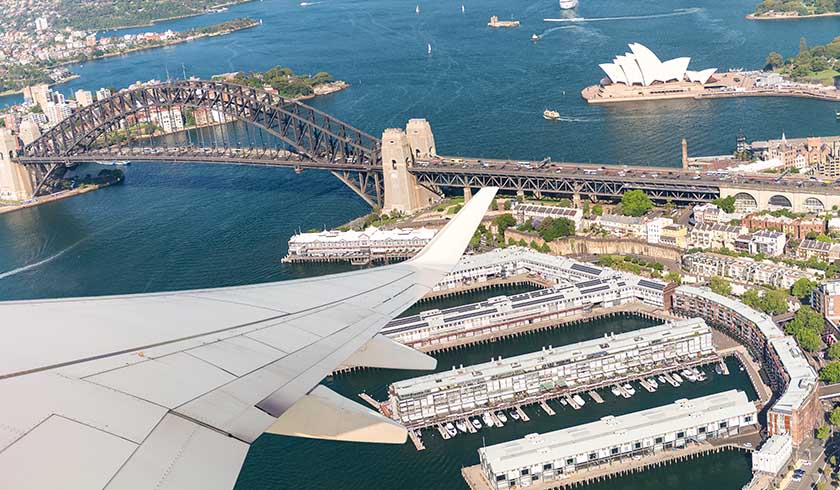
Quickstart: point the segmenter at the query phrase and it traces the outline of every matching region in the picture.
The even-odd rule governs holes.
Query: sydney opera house
[[[663,62],[649,49],[640,43],[629,43],[630,52],[615,57],[612,63],[605,63],[599,65],[612,83],[622,83],[627,85],[650,86],[657,82],[664,83],[676,81],[686,81],[704,84],[708,82],[717,69],[711,68],[699,71],[691,71],[687,69],[690,61],[689,57],[676,58]]]
[[[627,53],[615,57],[612,63],[606,63],[598,65],[606,74],[599,84],[585,88],[580,94],[590,103],[599,103],[668,98],[684,98],[701,96],[711,91],[734,90],[741,80],[729,73],[716,74],[716,67],[697,71],[688,70],[690,57],[682,57],[661,61],[650,49],[639,43],[631,43]]]

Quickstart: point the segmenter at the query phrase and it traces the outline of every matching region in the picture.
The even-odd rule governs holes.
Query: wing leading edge
[[[51,300],[0,302],[0,317],[5,340],[0,346],[0,455],[0,488],[228,489],[233,486],[249,446],[263,432],[351,441],[405,442],[406,432],[400,425],[319,385],[325,376],[341,365],[431,369],[435,360],[376,334],[382,326],[427,293],[457,262],[494,197],[496,188],[482,189],[419,255],[409,261],[384,267],[308,279],[238,287],[151,294]]]

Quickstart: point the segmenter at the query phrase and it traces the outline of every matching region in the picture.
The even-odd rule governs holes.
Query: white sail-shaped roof
[[[694,71],[686,70],[686,77],[691,81],[705,84],[716,71],[715,67],[699,71]]]
[[[610,80],[614,83],[623,83],[627,84],[628,82],[625,77],[624,73],[619,65],[612,63],[605,63],[599,65],[601,69],[605,72]]]
[[[629,85],[635,85],[648,86],[655,82],[667,83],[665,82],[688,80],[692,82],[706,83],[716,69],[712,68],[699,71],[691,71],[687,70],[690,61],[690,57],[680,57],[663,62],[649,49],[640,43],[632,43],[628,45],[632,52],[616,56],[612,63],[599,64],[613,83],[623,83]]]

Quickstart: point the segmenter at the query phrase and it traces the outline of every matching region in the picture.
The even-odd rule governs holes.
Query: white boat
[[[559,0],[559,4],[560,8],[564,10],[568,10],[573,9],[577,7],[579,3],[578,0]]]
[[[465,11],[465,8],[463,4],[461,4],[461,9],[462,15]]]
[[[445,428],[448,434],[453,437],[457,435],[457,431],[456,429],[451,422],[450,422],[445,425]]]
[[[677,373],[673,373],[671,376],[676,382],[680,384],[683,383],[683,379]]]
[[[610,389],[613,394],[618,397],[618,396],[622,396],[622,392],[621,391],[617,385],[613,385]]]
[[[111,166],[124,166],[129,164],[131,162],[125,161],[96,161],[95,163],[100,165]]]
[[[540,40],[540,36],[537,34],[532,34],[531,39],[531,41],[536,42]]]
[[[416,9],[415,10],[416,14],[419,14],[420,13],[420,9],[419,5],[420,4],[416,5]]]
[[[586,402],[585,401],[579,394],[575,394],[572,398],[579,406],[584,406]]]
[[[568,404],[568,403],[565,398],[561,398],[560,401],[561,404],[565,406],[569,405]]]
[[[659,375],[657,378],[660,383],[666,383],[667,381],[667,380],[663,375]]]
[[[657,389],[659,385],[658,384],[656,380],[657,379],[651,378],[646,381],[651,385],[651,386],[653,389]]]
[[[464,421],[459,420],[455,422],[455,425],[459,431],[466,433],[467,431],[467,427]]]
[[[635,394],[635,390],[631,384],[629,383],[625,383],[622,387],[623,387],[623,389],[631,395],[631,396]]]
[[[687,379],[692,382],[696,382],[698,380],[697,379],[693,372],[687,369],[683,369],[680,373],[681,374]]]
[[[559,112],[547,109],[545,109],[543,113],[543,115],[544,119],[549,120],[557,120],[561,117],[560,116]]]
[[[427,52],[430,56],[432,53],[432,48],[430,43],[428,43],[427,46]]]
[[[503,423],[506,423],[508,420],[506,416],[503,411],[499,411],[495,413],[496,417]]]
[[[494,427],[495,425],[491,416],[488,412],[485,412],[482,416],[482,422],[483,420],[485,426],[490,427]]]
[[[479,430],[483,427],[481,423],[478,419],[479,418],[474,418],[470,420],[475,429]]]
[[[518,412],[515,410],[510,410],[510,415],[513,420],[520,420],[520,416]]]

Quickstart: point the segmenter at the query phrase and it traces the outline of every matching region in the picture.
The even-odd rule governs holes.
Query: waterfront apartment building
[[[683,264],[690,275],[707,280],[714,276],[724,277],[745,285],[760,285],[788,289],[799,279],[804,278],[814,281],[818,279],[814,271],[804,270],[770,262],[758,262],[748,257],[733,257],[719,254],[699,252],[683,255]]]
[[[663,295],[670,294],[670,289],[658,289],[664,285],[640,278],[636,281],[629,280],[618,272],[609,277],[594,279],[511,296],[498,296],[481,302],[454,307],[442,310],[436,309],[421,312],[417,315],[394,319],[383,328],[381,333],[401,343],[417,348],[441,346],[462,339],[488,334],[501,335],[510,330],[589,313],[595,308],[604,308],[637,302],[659,304],[664,303]]]
[[[840,281],[839,280],[828,281],[818,285],[811,293],[811,299],[810,303],[814,310],[822,314],[824,318],[834,323],[840,322]]]
[[[290,238],[288,244],[288,255],[282,260],[289,262],[312,260],[329,260],[388,257],[410,257],[417,253],[431,241],[435,234],[435,230],[425,228],[413,229],[397,229],[387,230],[371,227],[363,231],[340,231],[334,230],[309,233],[298,233]]]
[[[540,483],[561,482],[563,478],[580,471],[585,471],[591,467],[608,464],[614,460],[654,454],[685,446],[693,442],[734,436],[755,426],[757,421],[756,405],[749,401],[745,393],[736,389],[699,398],[678,400],[670,404],[624,415],[604,417],[597,421],[542,434],[531,434],[519,439],[478,449],[482,473],[493,490],[503,490],[526,487]]]
[[[497,407],[505,407],[589,387],[601,383],[618,381],[660,369],[672,370],[690,363],[715,358],[710,329],[700,318],[662,324],[658,326],[558,347],[549,347],[537,352],[436,373],[393,383],[389,388],[391,417],[410,427],[426,426],[444,419],[461,418]]]
[[[583,217],[583,213],[581,209],[528,203],[514,203],[511,209],[512,214],[516,219],[519,224],[524,223],[530,219],[536,222],[546,218],[554,218],[552,219],[565,218],[571,220],[575,225],[575,229],[579,230]]]
[[[700,317],[705,319],[710,325],[723,331],[747,347],[754,357],[761,360],[767,372],[771,387],[778,397],[768,411],[768,435],[790,434],[794,445],[798,445],[809,436],[821,419],[818,395],[817,374],[793,338],[785,335],[779,326],[767,315],[730,298],[715,293],[706,288],[679,286],[673,296],[672,312],[689,317]]]
[[[693,248],[712,249],[716,249],[725,248],[734,250],[736,241],[739,236],[748,233],[747,227],[726,224],[714,223],[698,223],[692,229],[689,234],[689,247]]]
[[[92,92],[86,90],[80,89],[75,92],[75,98],[77,103],[79,107],[86,107],[93,104],[94,101]]]
[[[741,224],[747,227],[752,231],[759,230],[770,230],[779,231],[790,237],[800,241],[806,239],[808,234],[813,233],[819,234],[825,232],[826,226],[825,220],[817,217],[805,218],[791,218],[784,216],[774,216],[770,214],[759,214],[753,213],[744,217]]]

